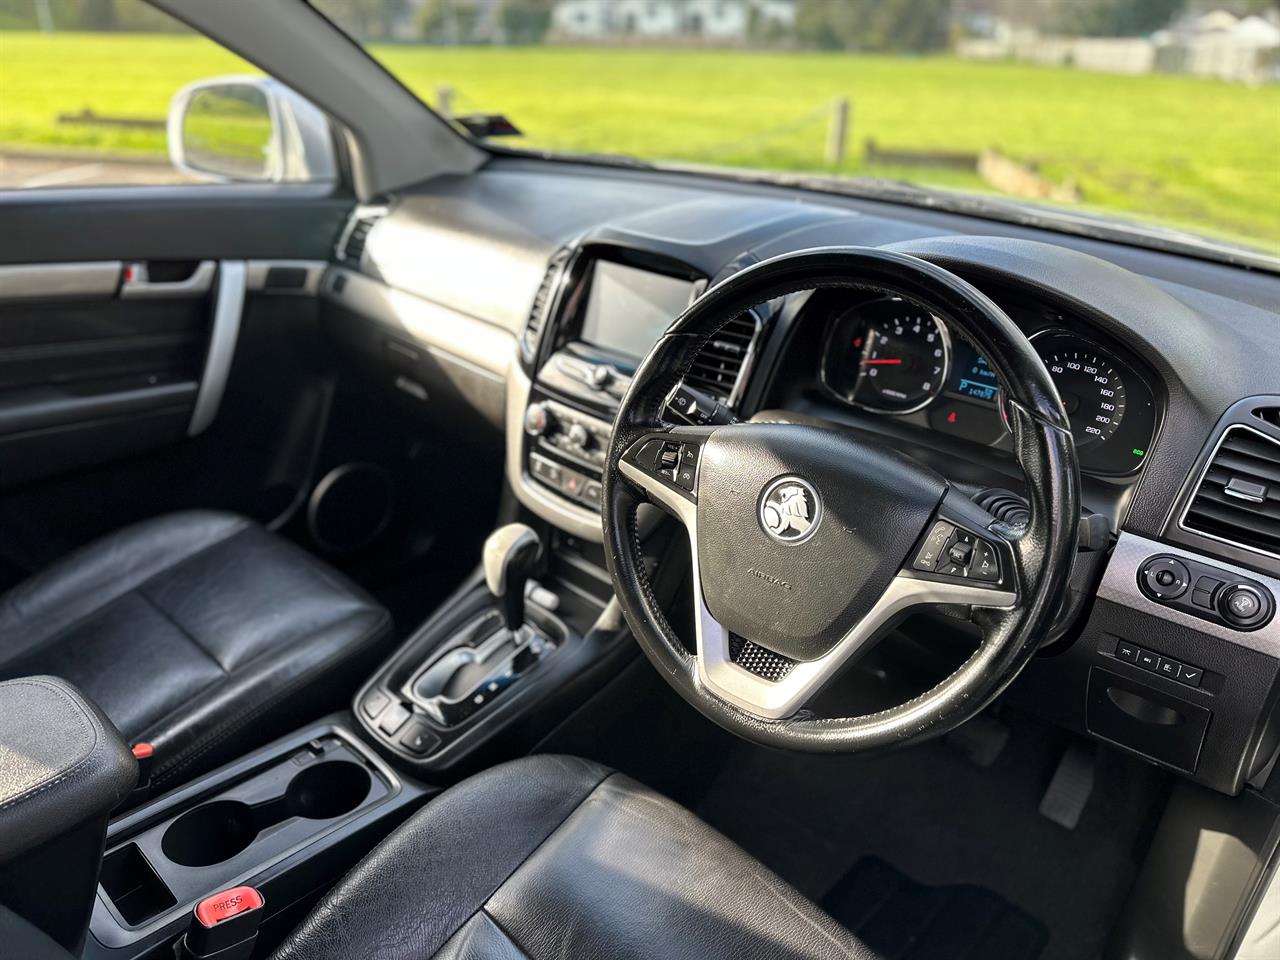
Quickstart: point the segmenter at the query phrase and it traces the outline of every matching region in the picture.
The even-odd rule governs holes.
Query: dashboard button
[[[1160,557],[1147,562],[1141,570],[1140,579],[1145,592],[1154,599],[1164,601],[1176,599],[1184,594],[1189,588],[1191,575],[1185,564],[1173,557]]]
[[[1154,672],[1157,670],[1160,658],[1155,654],[1145,650],[1139,650],[1136,662],[1140,667]]]
[[[1222,593],[1219,600],[1219,609],[1225,619],[1232,625],[1238,627],[1252,626],[1262,621],[1267,616],[1267,605],[1262,596],[1255,588],[1244,584],[1234,584],[1226,588]]]
[[[1182,665],[1178,662],[1162,657],[1158,660],[1157,671],[1158,672],[1172,679],[1177,679]]]
[[[930,572],[934,571],[943,552],[955,528],[952,524],[942,521],[937,521],[931,529],[915,559],[913,565],[915,569]]]
[[[1200,668],[1182,664],[1177,679],[1183,683],[1193,687],[1199,687],[1203,676],[1203,670]]]
[[[1138,658],[1139,648],[1129,642],[1121,640],[1117,644],[1115,654],[1116,658],[1131,663],[1136,663]]]
[[[428,727],[424,721],[418,720],[410,724],[401,737],[400,742],[408,752],[419,756],[423,756],[433,751],[441,742],[439,737]]]

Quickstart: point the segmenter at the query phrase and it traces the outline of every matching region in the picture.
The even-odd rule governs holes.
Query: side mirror
[[[171,100],[167,122],[167,141],[171,161],[175,167],[193,177],[214,182],[299,182],[334,181],[338,174],[329,119],[316,106],[283,84],[269,77],[231,76],[198,81],[181,88]]]

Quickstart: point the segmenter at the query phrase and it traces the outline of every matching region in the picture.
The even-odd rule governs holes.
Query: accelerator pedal
[[[1075,739],[1063,754],[1039,806],[1039,812],[1048,819],[1069,830],[1073,830],[1077,826],[1093,789],[1095,778],[1096,748],[1093,743]]]

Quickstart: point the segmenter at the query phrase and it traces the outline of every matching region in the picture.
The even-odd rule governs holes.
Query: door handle
[[[120,297],[132,299],[176,299],[202,297],[210,291],[217,266],[214,260],[205,260],[200,262],[193,272],[185,279],[169,282],[154,282],[149,279],[147,265],[142,262],[133,262],[126,265],[120,291]]]

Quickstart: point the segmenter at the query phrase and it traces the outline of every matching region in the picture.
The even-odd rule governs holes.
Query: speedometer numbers
[[[1067,412],[1074,438],[1078,447],[1108,441],[1116,434],[1126,414],[1127,396],[1124,382],[1111,360],[1089,344],[1069,334],[1049,333],[1035,337],[1033,342],[1052,378]]]
[[[950,360],[950,344],[945,328],[928,311],[901,299],[883,299],[864,304],[841,315],[835,322],[823,361],[823,377],[827,387],[843,399],[872,411],[899,414],[912,412],[925,406],[940,392],[947,378]]]

